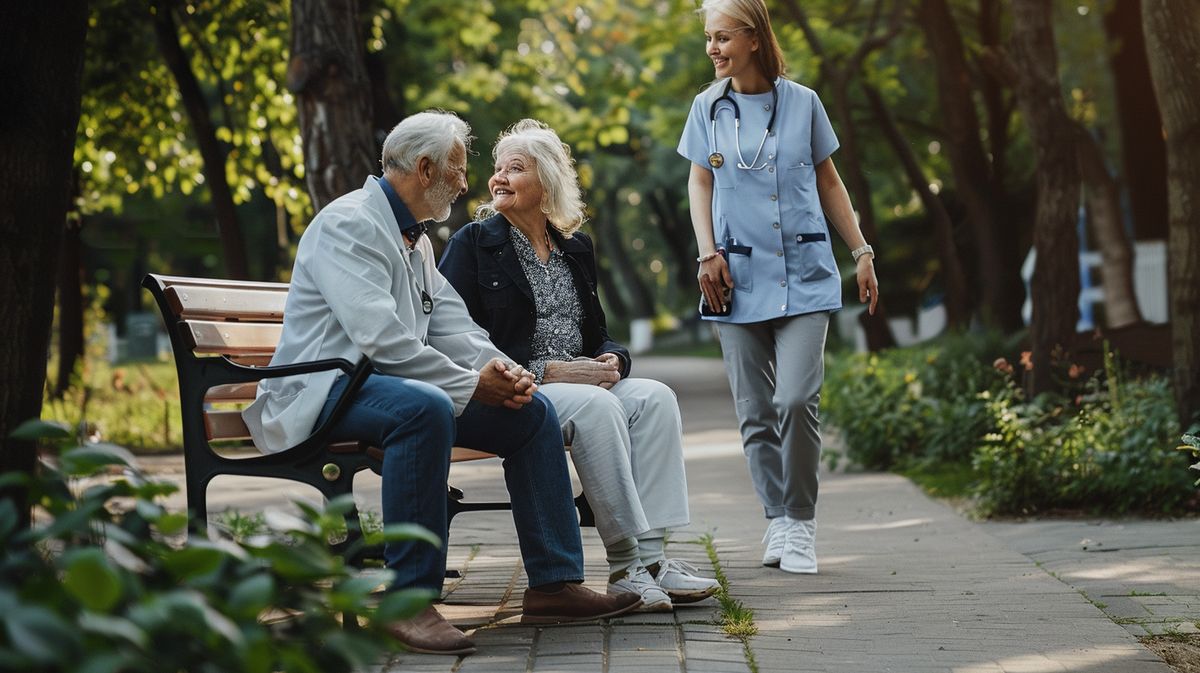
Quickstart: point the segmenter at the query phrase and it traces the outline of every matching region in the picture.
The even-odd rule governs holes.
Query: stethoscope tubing
[[[738,158],[737,168],[745,170],[760,170],[768,165],[766,161],[760,166],[754,166],[760,156],[765,143],[773,128],[778,108],[778,91],[776,85],[772,86],[773,101],[770,116],[757,151],[750,163],[745,162],[740,146],[740,107],[730,94],[732,87],[732,79],[730,79],[721,95],[710,104],[710,132],[713,151],[709,156],[709,163],[714,168],[720,168],[724,163],[724,158],[717,146],[715,126],[719,111],[718,106],[721,102],[728,102],[732,108],[735,125],[735,145]]]

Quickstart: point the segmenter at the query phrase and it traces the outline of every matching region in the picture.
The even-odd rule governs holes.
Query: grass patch
[[[722,568],[715,546],[714,539],[711,533],[706,533],[698,539],[698,543],[703,545],[714,571],[714,575],[720,586],[715,596],[720,607],[720,625],[726,634],[741,641],[743,646],[743,653],[748,667],[752,673],[758,673],[758,668],[753,651],[750,646],[750,638],[757,634],[753,610],[731,596],[729,589],[729,582]]]
[[[896,471],[915,483],[930,496],[942,498],[970,498],[976,479],[972,466],[968,463],[953,462],[913,461],[902,466]]]

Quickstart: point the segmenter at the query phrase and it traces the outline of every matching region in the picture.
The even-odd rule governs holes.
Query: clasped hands
[[[498,358],[492,358],[479,371],[479,379],[472,399],[493,406],[502,406],[512,409],[519,409],[530,402],[537,388],[533,375],[520,365]]]

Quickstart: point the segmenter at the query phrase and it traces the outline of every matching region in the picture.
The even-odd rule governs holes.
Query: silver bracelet
[[[875,254],[871,245],[868,244],[851,251],[852,257],[856,263],[862,255],[869,254],[874,258]]]

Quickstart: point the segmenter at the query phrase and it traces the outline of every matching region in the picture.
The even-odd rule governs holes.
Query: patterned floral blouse
[[[581,328],[583,313],[573,278],[562,251],[552,246],[548,261],[543,263],[538,257],[530,241],[516,226],[509,226],[509,232],[518,258],[532,289],[537,315],[531,352],[531,360],[526,366],[540,384],[543,379],[546,363],[550,361],[568,361],[580,355],[584,346]]]

